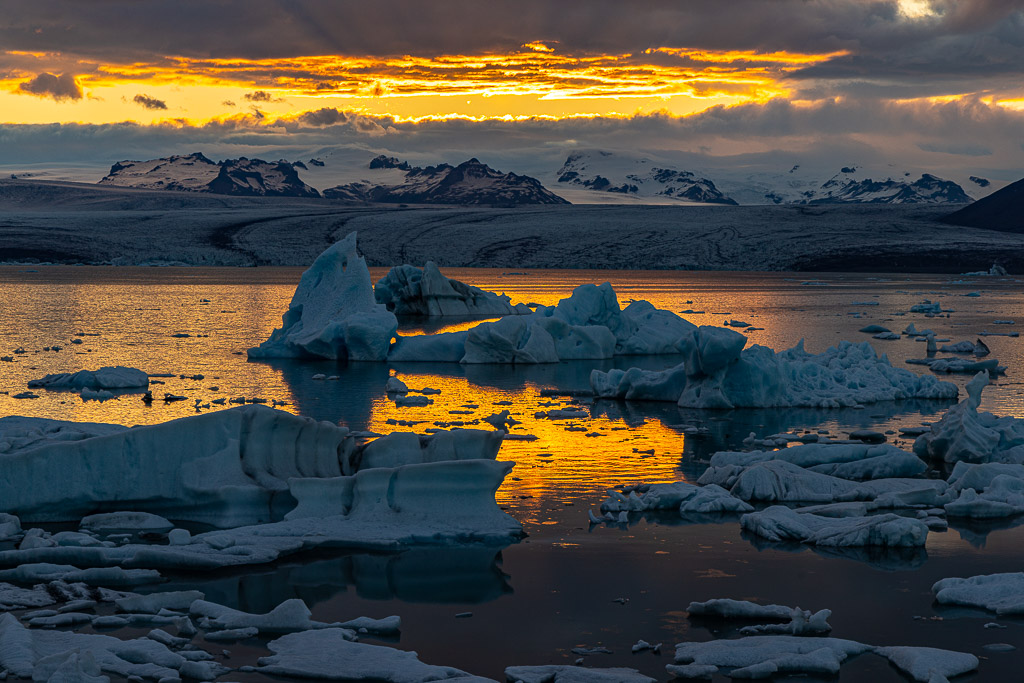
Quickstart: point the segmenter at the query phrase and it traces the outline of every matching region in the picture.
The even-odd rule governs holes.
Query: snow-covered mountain
[[[559,170],[542,177],[557,181],[552,186],[561,195],[577,203],[617,202],[626,203],[784,204],[871,203],[963,204],[973,199],[961,185],[920,169],[908,170],[889,165],[871,166],[794,162],[786,163],[784,156],[741,159],[717,158],[702,155],[668,152],[642,154],[599,150],[573,150]]]
[[[114,164],[106,177],[99,181],[103,185],[149,189],[184,191],[246,196],[295,197],[320,197],[319,192],[300,179],[293,165],[285,161],[269,162],[258,159],[241,158],[215,162],[200,153],[143,161],[123,161]]]
[[[895,204],[914,203],[918,204],[967,203],[972,201],[961,186],[954,182],[926,173],[914,181],[906,176],[897,180],[890,177],[880,180],[869,178],[858,179],[852,175],[857,171],[845,166],[840,172],[816,188],[804,190],[799,198],[785,203],[882,203]]]
[[[722,193],[710,179],[698,175],[691,171],[663,167],[647,158],[637,158],[605,151],[589,152],[580,151],[571,153],[557,173],[557,183],[588,189],[597,192],[605,192],[634,197],[673,199],[693,203],[734,205],[738,203]]]
[[[340,185],[324,190],[324,197],[355,202],[503,206],[534,204],[565,204],[570,203],[548,190],[535,178],[495,170],[473,158],[456,166],[441,164],[436,166],[416,167],[392,157],[381,155],[370,161],[369,169],[377,171],[390,171],[380,184],[367,180]],[[400,180],[395,182],[395,170],[403,172]]]

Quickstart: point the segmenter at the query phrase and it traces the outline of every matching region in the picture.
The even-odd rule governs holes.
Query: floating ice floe
[[[936,601],[941,604],[958,605],[981,608],[994,612],[1001,616],[1024,614],[1024,572],[1015,572],[975,576],[968,578],[946,578],[935,583],[932,588]]]
[[[190,658],[172,651],[165,645],[149,638],[125,640],[106,635],[88,634],[42,629],[26,629],[12,614],[0,614],[0,665],[15,677],[42,680],[100,681],[100,673],[115,675],[123,678],[134,677],[150,680],[191,678],[209,681],[228,672],[228,668],[209,660],[213,657],[205,652],[206,659]]]
[[[675,664],[667,665],[665,670],[681,678],[706,678],[718,673],[724,673],[733,678],[769,678],[780,674],[838,675],[843,663],[851,657],[871,653],[885,657],[895,666],[919,683],[942,683],[951,677],[974,671],[979,665],[978,658],[971,654],[925,647],[877,647],[852,641],[828,637],[809,637],[778,635],[763,635],[735,639],[680,643],[676,645]]]
[[[602,512],[644,511],[677,509],[681,514],[693,513],[746,512],[754,510],[751,506],[718,486],[697,486],[684,482],[675,482],[664,484],[641,485],[630,490],[625,494],[613,489],[608,490],[608,497],[601,505]]]
[[[614,668],[596,668],[567,665],[540,665],[538,666],[512,666],[505,669],[504,673],[508,683],[655,683],[656,679],[647,676],[634,669],[618,667]]]
[[[929,528],[920,520],[889,514],[837,518],[798,512],[784,506],[776,505],[761,511],[745,514],[740,521],[742,529],[773,542],[795,542],[824,547],[920,547],[925,545]]]
[[[97,390],[149,388],[149,376],[144,372],[134,368],[119,366],[115,367],[103,367],[97,370],[82,370],[72,373],[63,373],[49,374],[41,378],[28,381],[28,388],[64,389],[80,391],[84,389]]]
[[[115,531],[132,531],[165,532],[173,528],[174,524],[162,517],[151,513],[131,511],[120,511],[90,515],[81,519],[80,528],[96,531],[108,532]]]
[[[356,233],[352,232],[344,239],[323,252],[303,275],[282,321],[282,327],[275,330],[269,338],[259,346],[248,350],[249,358],[314,357],[363,361],[384,361],[397,329],[397,318],[385,306],[376,302],[369,272],[364,258],[357,254]]]
[[[420,661],[416,653],[383,646],[354,642],[356,635],[354,631],[339,627],[288,634],[267,644],[273,655],[259,659],[256,671],[267,674],[317,679],[342,679],[350,681],[386,681],[392,683],[419,683],[425,681],[455,680],[464,683],[489,681],[450,667],[429,665]]]
[[[934,372],[945,373],[970,374],[981,372],[988,372],[992,374],[1004,374],[1008,367],[999,365],[998,359],[972,360],[961,358],[925,358],[923,359],[908,359],[904,362],[909,364],[924,365]]]
[[[768,635],[772,634],[805,635],[818,635],[830,632],[831,628],[827,621],[831,614],[831,610],[824,609],[816,612],[777,605],[761,605],[752,602],[728,599],[714,599],[702,602],[691,602],[687,609],[690,617],[767,622],[786,622],[784,623],[764,623],[746,626],[740,629],[740,635]]]
[[[918,437],[914,444],[914,452],[921,457],[950,462],[981,462],[1024,463],[1024,420],[1008,416],[998,417],[988,412],[979,412],[982,391],[989,381],[989,375],[983,372],[978,374],[966,385],[968,396],[957,405],[950,408],[941,419],[930,426],[930,430]]]
[[[591,385],[597,397],[673,401],[681,407],[723,409],[746,407],[837,407],[909,398],[947,399],[956,398],[958,391],[955,385],[893,367],[885,356],[879,357],[869,343],[853,344],[845,341],[821,354],[808,354],[800,344],[789,350],[777,353],[766,347],[756,345],[744,350],[748,338],[733,330],[702,326],[685,337],[680,345],[685,357],[684,362],[672,369],[656,372],[632,368],[628,370],[592,371]]]
[[[377,282],[374,288],[375,300],[397,315],[435,317],[483,315],[500,316],[533,313],[532,309],[524,304],[512,305],[509,297],[480,289],[444,276],[432,261],[427,261],[422,270],[411,265],[396,266]]]

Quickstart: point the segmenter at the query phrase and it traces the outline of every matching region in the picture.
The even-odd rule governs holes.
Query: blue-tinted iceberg
[[[375,284],[374,291],[376,301],[398,316],[442,317],[459,316],[500,316],[532,313],[531,309],[523,304],[513,305],[508,296],[497,294],[445,277],[432,261],[427,261],[422,270],[407,264],[394,267]]]
[[[628,370],[592,371],[591,384],[596,394],[601,397],[640,400],[672,401],[682,407],[721,409],[748,407],[809,407],[830,408],[910,398],[955,399],[958,391],[955,385],[892,366],[885,355],[879,357],[867,342],[857,344],[842,342],[820,354],[810,354],[803,349],[802,343],[791,349],[777,353],[766,347],[756,345],[745,349],[747,338],[733,329],[702,326],[684,337],[679,349],[685,354],[685,361],[672,369],[656,372],[632,368]]]
[[[365,361],[385,361],[397,328],[397,318],[385,306],[376,302],[369,272],[364,258],[357,254],[355,232],[323,252],[303,275],[282,321],[282,327],[275,330],[266,342],[248,350],[249,358],[313,357]]]

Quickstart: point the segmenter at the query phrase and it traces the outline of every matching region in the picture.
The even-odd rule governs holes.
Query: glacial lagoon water
[[[1024,649],[1024,620],[998,619],[1007,629],[984,629],[994,615],[933,605],[930,587],[938,578],[1020,570],[1024,562],[1024,532],[1016,521],[931,532],[925,551],[820,553],[806,548],[770,546],[743,536],[735,520],[682,519],[677,515],[637,516],[627,525],[589,526],[586,509],[597,510],[606,489],[619,484],[697,479],[714,451],[741,447],[743,437],[797,430],[826,430],[836,437],[859,427],[889,431],[937,420],[948,403],[911,401],[840,410],[690,411],[665,403],[633,403],[541,396],[544,389],[565,393],[588,388],[591,369],[640,365],[653,370],[676,365],[679,357],[632,358],[528,367],[290,361],[248,362],[243,351],[265,339],[280,322],[302,268],[132,268],[3,266],[0,270],[0,357],[25,348],[0,370],[0,413],[85,421],[149,424],[194,414],[193,401],[244,396],[283,401],[285,410],[374,432],[406,430],[394,420],[418,421],[416,431],[473,421],[507,408],[534,441],[506,441],[498,458],[518,463],[496,496],[500,505],[524,524],[528,538],[507,548],[415,549],[395,555],[331,554],[294,558],[273,567],[221,574],[173,576],[172,587],[197,587],[217,602],[260,613],[291,597],[302,597],[321,621],[398,614],[404,619],[399,648],[416,650],[425,662],[450,665],[500,680],[504,666],[574,662],[570,648],[604,646],[613,654],[587,656],[588,666],[631,666],[662,681],[676,641],[728,636],[719,624],[686,619],[685,608],[691,600],[725,597],[832,610],[833,636],[877,644],[943,647],[971,652],[983,659],[974,681],[1018,680],[1022,651],[993,652],[983,645],[1000,642]],[[813,353],[842,340],[869,340],[895,364],[925,356],[923,342],[874,340],[857,330],[874,322],[898,332],[912,322],[953,341],[974,340],[981,331],[1008,333],[1024,327],[1024,292],[1016,279],[935,276],[634,271],[505,271],[485,269],[445,269],[445,275],[512,296],[513,301],[553,304],[581,283],[610,281],[623,302],[643,298],[703,325],[737,318],[764,329],[748,333],[751,341],[781,350],[802,340]],[[136,394],[101,403],[62,392],[38,391],[40,399],[14,400],[29,380],[49,373],[120,364],[168,375],[152,392],[185,395],[188,401],[145,405]],[[1024,364],[1020,338],[990,336],[983,339],[1009,371],[984,393],[983,409],[1024,418],[1024,386],[1016,378]],[[426,408],[397,408],[382,392],[391,371],[412,387],[440,389]],[[864,657],[844,667],[840,680],[905,680],[881,659]],[[535,419],[536,411],[578,405],[590,413],[588,420]],[[464,329],[476,321],[440,325],[411,321],[399,328],[403,334]],[[267,653],[257,639],[233,648],[234,666]],[[927,298],[954,312],[935,319],[905,312]],[[638,639],[665,644],[660,654],[629,652]],[[706,436],[685,436],[688,426],[707,427]],[[948,377],[962,387],[969,377]],[[312,380],[320,372],[337,380]]]

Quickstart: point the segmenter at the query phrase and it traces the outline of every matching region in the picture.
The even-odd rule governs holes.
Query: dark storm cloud
[[[70,74],[55,75],[50,73],[41,73],[30,80],[19,85],[19,91],[23,93],[43,97],[48,97],[58,101],[65,100],[78,100],[83,97],[83,93],[74,76]]]
[[[133,99],[133,101],[147,109],[154,110],[165,110],[168,108],[165,101],[142,94],[138,94]]]
[[[419,0],[378,0],[374,2],[326,2],[311,0],[185,0],[138,3],[134,0],[105,0],[83,3],[78,0],[38,0],[0,19],[0,44],[11,50],[58,50],[116,59],[130,55],[264,58],[319,54],[368,55],[398,55],[466,54],[494,50],[509,50],[531,41],[557,41],[560,51],[632,52],[658,46],[825,52],[841,49],[890,50],[927,42],[943,35],[960,36],[989,32],[1020,12],[1022,3],[993,0],[937,0],[933,4],[945,13],[934,19],[908,21],[900,15],[894,0],[731,0],[726,7],[718,0],[559,0],[448,0],[430,3]]]

